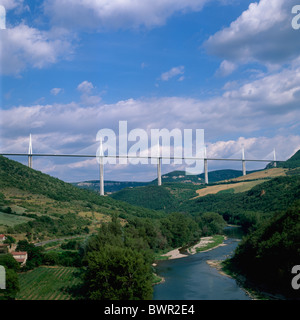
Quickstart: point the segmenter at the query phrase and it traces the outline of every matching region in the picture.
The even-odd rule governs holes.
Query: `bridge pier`
[[[204,159],[204,165],[205,179],[205,184],[208,184],[209,183],[208,178],[208,163],[207,159]]]
[[[104,196],[104,178],[103,157],[100,157],[100,195],[103,196]]]
[[[244,160],[242,160],[242,166],[243,176],[246,176],[246,161]]]
[[[99,159],[100,175],[100,196],[104,196],[105,193],[104,188],[104,167],[103,156],[104,156],[103,152],[102,139],[100,139],[100,154]]]
[[[28,157],[28,167],[31,168],[33,167],[33,163],[32,150],[32,138],[30,133],[29,142]]]
[[[161,186],[162,185],[161,170],[161,158],[158,158],[157,168],[158,182],[158,186]]]
[[[242,168],[243,176],[247,175],[246,174],[246,168],[245,155],[244,148],[242,148]]]
[[[28,167],[32,169],[33,160],[32,162],[32,156],[28,156]]]

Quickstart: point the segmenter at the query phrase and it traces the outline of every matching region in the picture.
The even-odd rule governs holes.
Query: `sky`
[[[204,130],[207,156],[213,158],[240,158],[244,147],[246,159],[271,159],[275,148],[278,160],[286,160],[300,148],[300,29],[295,28],[298,20],[292,9],[300,1],[294,0],[153,0],[40,0],[36,1],[16,0],[0,0],[0,5],[4,7],[6,14],[5,29],[0,30],[0,153],[28,153],[29,134],[32,134],[33,153],[80,154],[96,154],[99,145],[97,134],[100,129],[112,129],[118,139],[119,121],[127,121],[128,130],[141,129],[150,134],[152,129]],[[33,168],[69,182],[73,182],[99,179],[99,167],[95,158],[42,158],[34,157]],[[149,181],[156,178],[156,165],[117,164],[105,164],[105,180],[136,181]],[[209,161],[209,170],[229,168],[241,170],[241,163],[231,162]],[[184,170],[185,164],[179,165],[172,163],[162,167],[163,174],[175,170]],[[247,170],[263,168],[266,164],[248,163]],[[25,164],[27,158],[10,157]],[[136,141],[131,141],[127,146],[134,145]]]

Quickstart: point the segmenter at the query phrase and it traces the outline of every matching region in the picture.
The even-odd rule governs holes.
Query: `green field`
[[[27,217],[15,215],[16,214],[9,214],[1,212],[0,213],[0,226],[2,225],[12,227],[19,224],[25,223],[31,220],[33,219]]]
[[[18,300],[73,300],[72,289],[82,282],[81,281],[78,275],[79,269],[71,267],[45,267],[43,266],[28,272],[19,274],[20,290],[16,298]]]

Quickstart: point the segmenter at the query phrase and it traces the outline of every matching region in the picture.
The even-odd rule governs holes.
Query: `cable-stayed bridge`
[[[100,172],[100,195],[103,196],[104,194],[104,158],[125,159],[147,159],[149,160],[156,159],[157,163],[157,174],[158,186],[162,186],[161,171],[162,160],[166,159],[169,160],[181,160],[204,161],[204,168],[205,184],[209,184],[208,177],[208,161],[225,161],[242,162],[242,170],[244,177],[246,174],[246,162],[257,162],[272,163],[275,168],[278,162],[283,162],[286,160],[276,160],[276,154],[275,149],[270,153],[269,153],[268,157],[272,157],[272,159],[261,159],[245,158],[245,151],[242,147],[241,154],[241,158],[236,157],[232,158],[223,158],[207,157],[206,147],[202,157],[188,157],[162,156],[159,151],[157,156],[141,155],[104,155],[102,145],[102,141],[100,141],[100,145],[99,154],[68,154],[46,153],[33,153],[32,143],[32,139],[30,134],[28,153],[0,153],[1,156],[17,156],[28,157],[28,167],[33,168],[33,157],[50,157],[73,158],[94,158],[98,159],[99,166]]]

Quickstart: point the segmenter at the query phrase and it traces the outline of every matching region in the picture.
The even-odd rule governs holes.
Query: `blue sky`
[[[0,30],[1,88],[0,148],[2,152],[27,152],[29,136],[33,134],[33,152],[77,153],[83,151],[94,154],[96,150],[95,141],[98,130],[105,128],[117,130],[119,121],[127,120],[129,129],[140,128],[147,131],[154,129],[204,129],[208,155],[212,157],[239,157],[243,146],[247,157],[266,157],[276,148],[278,158],[286,159],[300,147],[299,123],[300,81],[300,30],[294,30],[290,24],[294,16],[291,12],[292,7],[297,4],[297,0],[262,0],[255,2],[251,0],[126,0],[52,1],[0,0],[6,11],[6,30]],[[78,181],[98,178],[98,167],[94,160],[36,158],[33,165],[36,169],[68,181]],[[150,180],[155,178],[155,168],[149,166],[117,165],[106,165],[104,178],[112,180]],[[240,169],[238,164],[210,163],[210,169],[229,167]],[[163,172],[184,168],[170,165],[163,167]],[[249,163],[249,170],[258,167]],[[18,159],[25,164],[27,159]]]

